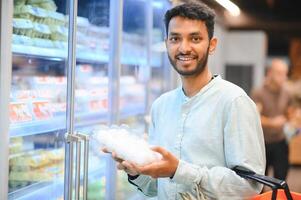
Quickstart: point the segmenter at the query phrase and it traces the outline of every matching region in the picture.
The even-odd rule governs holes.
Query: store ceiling
[[[301,38],[301,0],[230,0],[234,3],[241,9],[241,15],[237,17],[230,16],[216,1],[212,0],[202,0],[217,11],[224,21],[225,25],[231,30],[264,30],[267,34],[269,38],[269,54],[288,54],[289,43],[291,39],[296,37]]]

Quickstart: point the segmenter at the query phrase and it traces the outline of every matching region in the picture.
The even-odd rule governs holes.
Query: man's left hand
[[[142,166],[134,165],[135,170],[140,174],[148,175],[152,177],[152,178],[167,177],[173,177],[175,173],[178,166],[179,161],[173,154],[161,147],[153,147],[152,150],[157,152],[161,154],[162,155],[162,159],[147,165]]]

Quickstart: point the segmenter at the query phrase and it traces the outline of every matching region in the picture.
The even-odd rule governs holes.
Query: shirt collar
[[[197,94],[191,97],[187,97],[184,92],[182,86],[182,84],[179,88],[178,86],[178,91],[180,96],[182,100],[182,101],[186,102],[192,99],[193,99],[198,96],[202,95],[204,93],[211,87],[219,80],[221,79],[221,76],[219,75],[213,75],[212,79],[202,88],[200,90]]]

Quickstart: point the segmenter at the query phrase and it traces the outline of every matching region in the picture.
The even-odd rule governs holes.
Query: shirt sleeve
[[[254,103],[246,96],[241,96],[234,99],[230,105],[225,107],[224,118],[225,123],[224,130],[224,149],[226,162],[226,166],[216,166],[210,167],[197,165],[180,160],[179,164],[173,179],[176,183],[189,185],[192,187],[196,184],[200,186],[202,193],[211,198],[216,199],[232,199],[241,197],[238,199],[250,197],[260,192],[262,188],[262,185],[242,178],[233,171],[231,169],[236,166],[240,166],[254,171],[259,174],[264,174],[265,166],[265,153],[263,135],[259,117]]]
[[[140,175],[134,180],[129,180],[129,181],[132,185],[136,186],[139,191],[140,191],[145,195],[151,197],[157,196],[157,179],[154,179],[149,176],[144,175]]]

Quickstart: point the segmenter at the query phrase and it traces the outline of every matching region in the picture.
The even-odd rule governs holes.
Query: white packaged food
[[[131,133],[125,129],[117,128],[119,129],[109,129],[101,130],[95,133],[93,137],[99,143],[109,151],[111,152],[115,152],[119,158],[135,163],[139,165],[145,165],[160,160],[162,157],[162,155],[155,151],[151,150],[150,145],[143,139]]]

